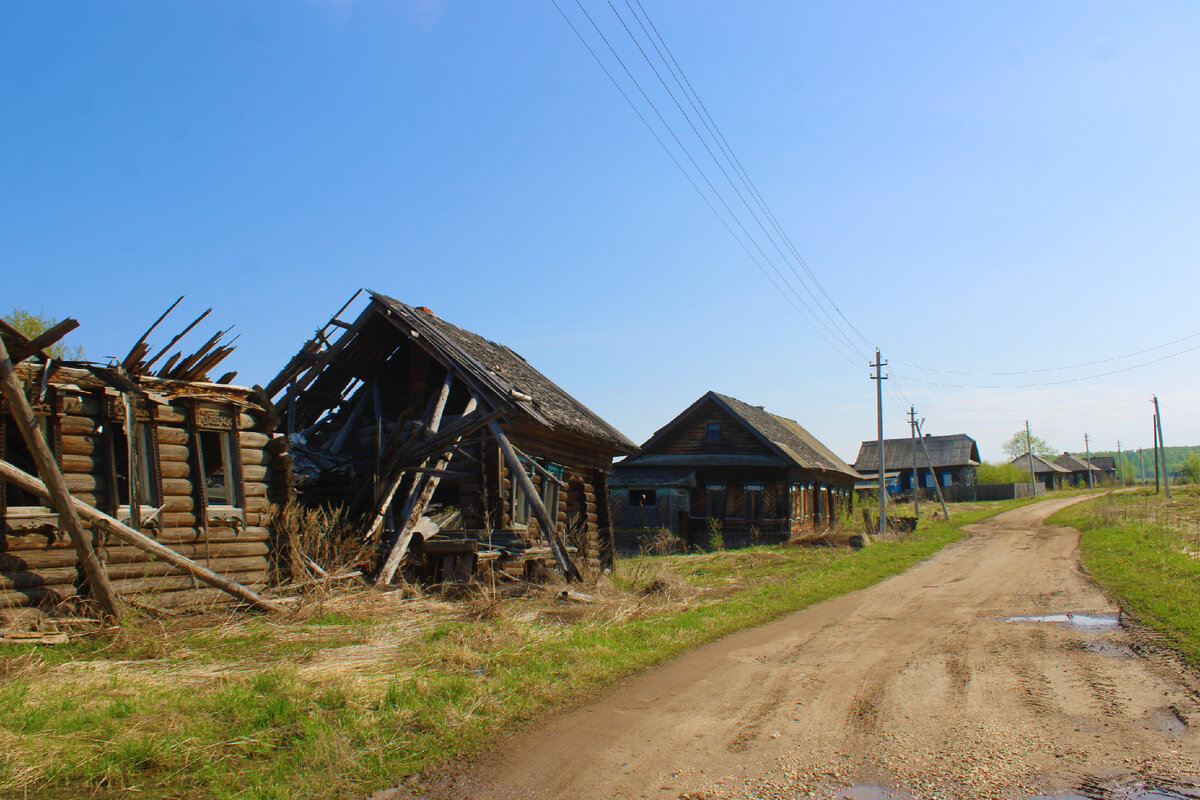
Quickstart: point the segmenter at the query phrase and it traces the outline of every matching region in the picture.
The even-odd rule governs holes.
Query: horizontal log
[[[192,482],[186,478],[168,478],[164,477],[162,481],[162,492],[164,499],[168,497],[189,496],[193,493],[193,487]]]
[[[63,475],[66,487],[72,494],[83,493],[97,493],[107,489],[107,480],[94,474],[69,473]]]
[[[243,465],[241,470],[243,480],[248,483],[255,482],[266,483],[270,474],[270,470],[267,466],[257,465]]]
[[[0,591],[0,608],[14,608],[34,606],[44,603],[53,604],[76,596],[78,592],[73,584],[68,583],[51,586],[45,586],[23,590],[10,590]]]
[[[59,432],[64,435],[95,434],[102,425],[102,421],[92,417],[84,416],[65,415],[58,418],[57,423]]]
[[[99,451],[101,439],[98,435],[63,435],[61,439],[61,447],[64,454],[93,456]]]
[[[193,527],[168,527],[151,535],[153,539],[182,553],[182,546],[206,542],[213,543],[255,543],[269,541],[272,532],[267,528],[256,525],[249,525],[242,529],[215,527],[200,529]],[[72,544],[64,532],[51,528],[45,532],[0,536],[0,564],[6,555],[21,559],[31,558],[31,554],[60,549],[74,552]]]
[[[121,580],[112,582],[114,591],[121,594],[156,592],[167,592],[197,588],[201,584],[189,575],[173,575],[160,577]],[[234,581],[244,587],[255,584],[266,583],[268,573],[264,570],[243,573],[227,573],[222,576],[228,580]]]
[[[259,482],[244,482],[242,489],[243,496],[247,498],[254,497],[265,497],[267,494],[267,484]]]
[[[173,609],[187,607],[200,608],[214,606],[227,606],[235,601],[229,595],[217,589],[201,588],[203,589],[180,590],[146,596],[132,596],[148,607],[162,609]],[[251,584],[248,588],[260,590],[263,585]]]
[[[189,446],[185,445],[159,444],[158,453],[160,462],[173,461],[187,463],[190,456],[190,450]]]
[[[249,524],[245,528],[239,529],[227,527],[210,527],[205,529],[203,534],[196,528],[164,528],[153,537],[159,542],[170,546],[174,549],[176,543],[194,543],[206,539],[211,542],[241,541],[248,542],[267,541],[271,536],[271,532],[268,528]]]
[[[191,471],[190,465],[187,462],[175,461],[160,461],[160,474],[164,479],[171,478],[189,478]]]
[[[271,503],[264,497],[247,497],[244,506],[245,511],[263,512],[267,511]]]
[[[272,436],[270,440],[264,448],[270,455],[280,455],[286,452],[288,445],[287,437],[281,434],[277,434]],[[243,439],[243,445],[245,444]]]
[[[240,452],[240,458],[242,466],[265,466],[270,465],[274,457],[264,449],[260,448],[249,448],[243,447]]]
[[[186,429],[166,426],[158,426],[156,432],[156,437],[159,444],[186,445],[190,442],[190,435]]]
[[[80,455],[64,453],[61,458],[60,466],[64,474],[69,473],[89,473],[106,469],[102,459],[98,459],[92,455]]]
[[[264,449],[270,440],[270,436],[261,433],[250,431],[243,431],[239,436],[241,447],[244,449]]]
[[[163,496],[164,513],[181,512],[190,512],[194,510],[195,504],[193,498],[189,496]]]

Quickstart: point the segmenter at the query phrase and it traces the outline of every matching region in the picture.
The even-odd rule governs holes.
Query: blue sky
[[[662,150],[548,0],[521,2],[297,0],[293,2],[8,3],[0,7],[0,187],[0,303],[82,320],[74,339],[95,360],[125,353],[147,325],[180,294],[188,295],[178,319],[212,305],[212,329],[237,324],[239,350],[227,362],[246,383],[265,382],[359,286],[376,288],[507,344],[638,442],[711,388],[799,420],[849,461],[875,429],[869,341],[889,360],[885,420],[887,435],[907,435],[904,412],[915,403],[929,433],[969,432],[990,460],[1024,419],[1058,448],[1150,446],[1150,394],[1161,397],[1168,444],[1200,443],[1199,345],[1195,261],[1200,235],[1199,7],[1189,3],[727,3],[642,0],[646,10],[799,254],[845,317],[826,309],[856,349],[840,353],[771,285]],[[603,0],[583,3],[717,187],[723,180]],[[651,121],[658,122],[571,0],[559,1]]]

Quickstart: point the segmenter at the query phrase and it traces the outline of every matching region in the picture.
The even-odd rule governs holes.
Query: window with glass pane
[[[208,506],[239,506],[240,502],[237,490],[233,442],[233,434],[229,431],[201,430],[199,435],[201,464]]]

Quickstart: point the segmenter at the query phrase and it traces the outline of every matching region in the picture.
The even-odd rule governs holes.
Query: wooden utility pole
[[[105,616],[115,620],[120,617],[120,607],[107,575],[83,529],[82,524],[57,463],[43,436],[15,372],[7,350],[0,339],[0,390],[33,457],[39,475],[47,488],[51,507],[57,512],[59,528],[66,530],[73,544],[92,596],[96,600]]]
[[[1025,423],[1027,438],[1027,452],[1031,477],[1031,486],[1033,494],[1036,498],[1037,493],[1036,489],[1037,483],[1033,457],[1031,435],[1028,420]]]
[[[1086,461],[1088,469],[1087,473],[1088,477],[1089,490],[1094,490],[1093,474],[1091,461],[1090,460],[1090,446],[1087,433],[1084,434],[1085,442],[1085,449]]]
[[[918,520],[920,516],[919,509],[919,491],[920,493],[916,439],[916,426],[915,407],[910,405],[910,436],[912,447],[913,469],[912,487],[913,491],[914,513]]]
[[[876,348],[875,362],[871,365],[875,370],[875,374],[871,379],[876,381],[877,391],[877,431],[879,455],[878,494],[879,511],[878,533],[881,538],[885,533],[886,517],[885,457],[882,412],[882,381],[887,379],[880,371],[882,366],[886,365],[887,361],[881,361],[880,352]]]
[[[1126,487],[1126,482],[1123,467],[1123,457],[1120,440],[1117,441],[1118,451],[1118,458],[1117,463],[1122,487]]]
[[[1155,419],[1157,439],[1159,448],[1162,454],[1162,475],[1165,498],[1169,503],[1170,500],[1170,475],[1168,471],[1165,450],[1165,443],[1163,437],[1161,422],[1161,414],[1157,397],[1155,394],[1153,400],[1155,408]]]
[[[1159,431],[1157,411],[1153,418],[1153,442],[1156,494],[1160,493],[1161,489],[1161,484],[1159,468]]]
[[[941,488],[940,482],[937,478],[932,461],[929,455],[920,426],[924,424],[924,418],[917,426],[918,440],[926,457],[926,461],[930,471],[936,494],[940,503],[946,519],[949,520],[949,515],[947,506]]]

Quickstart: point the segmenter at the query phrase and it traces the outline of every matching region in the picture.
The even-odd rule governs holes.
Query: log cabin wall
[[[250,400],[250,390],[211,384],[197,386],[165,381],[146,381],[133,393],[127,410],[124,396],[84,370],[63,368],[53,372],[43,397],[40,392],[41,366],[20,365],[17,373],[23,377],[72,496],[129,523],[159,542],[227,577],[253,588],[265,584],[282,554],[273,537],[268,503],[287,499],[291,465],[284,440],[263,432],[265,411]],[[74,549],[49,508],[0,481],[0,608],[59,602],[78,595],[80,580]],[[226,596],[219,590],[203,587],[190,576],[136,548],[109,541],[97,531],[93,540],[116,593],[143,596],[146,601],[162,607]],[[1,403],[0,456],[31,473],[26,446]],[[133,436],[127,436],[126,419],[133,416]]]

